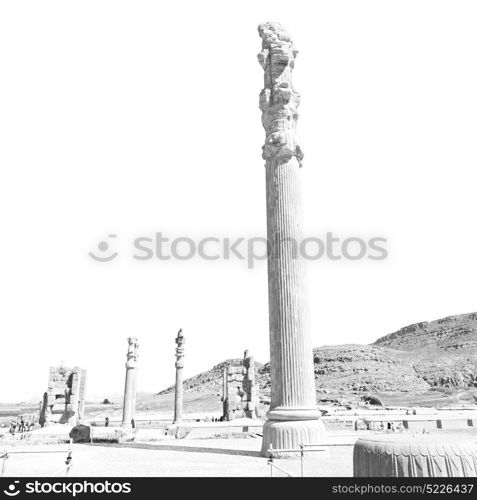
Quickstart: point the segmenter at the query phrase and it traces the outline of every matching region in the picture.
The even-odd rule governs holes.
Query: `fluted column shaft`
[[[308,311],[305,263],[300,254],[300,247],[303,236],[303,216],[300,179],[303,154],[296,138],[296,127],[300,97],[292,83],[292,73],[297,52],[289,35],[279,23],[264,23],[259,26],[259,33],[262,39],[262,50],[257,57],[264,71],[264,87],[260,94],[260,106],[266,137],[262,156],[266,161],[267,233],[269,244],[268,271],[270,355],[271,387],[271,405],[263,431],[262,454],[267,455],[273,450],[298,450],[301,444],[317,444],[323,429],[316,403],[312,347],[308,323]],[[280,457],[282,452],[272,453]]]
[[[128,351],[127,355],[124,394],[123,403],[123,414],[121,427],[132,428],[132,421],[135,417],[137,382],[137,352],[138,346],[137,339],[131,336],[128,340]]]
[[[126,368],[125,382],[123,404],[123,408],[122,427],[131,427],[132,423],[133,414],[134,384],[134,368]]]
[[[176,369],[175,400],[174,409],[174,419],[173,423],[176,424],[182,422],[183,402],[183,373],[184,361],[183,359],[185,354],[184,349],[185,338],[182,334],[182,329],[178,333],[175,341],[177,345],[176,352],[176,361],[175,365]]]
[[[136,367],[133,371],[132,390],[132,419],[134,419],[136,414],[137,394],[137,387],[138,371]]]
[[[297,159],[293,157],[288,161],[283,163],[272,160],[266,162],[267,210],[267,236],[272,245],[272,253],[268,261],[269,315],[271,378],[271,410],[278,408],[308,409],[316,407],[311,337],[308,326],[307,294],[305,262],[300,257],[299,247],[303,231],[300,176],[301,172]]]
[[[176,367],[176,381],[175,400],[174,423],[179,423],[182,421],[183,399],[183,367]]]

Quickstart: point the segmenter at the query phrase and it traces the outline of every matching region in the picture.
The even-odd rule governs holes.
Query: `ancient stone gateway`
[[[48,388],[43,397],[43,401],[41,406],[39,422],[42,426],[56,422],[76,425],[84,414],[86,382],[86,370],[79,367],[69,368],[62,366],[57,367],[50,367]]]
[[[223,404],[223,416],[225,420],[231,420],[244,417],[251,418],[256,418],[258,415],[259,393],[255,375],[255,367],[254,358],[245,350],[243,360],[241,366],[230,366],[224,368],[223,379],[223,394],[222,398]]]
[[[183,336],[182,329],[180,329],[175,340],[176,344],[176,360],[175,364],[176,370],[175,398],[174,411],[174,418],[173,423],[177,424],[182,422],[183,400],[183,373],[184,363],[183,359],[185,355],[185,350],[184,346],[185,342],[185,337]]]
[[[128,348],[126,366],[125,385],[124,389],[123,410],[123,415],[121,427],[128,428],[132,428],[132,423],[135,417],[137,384],[137,375],[138,343],[137,338],[131,336],[128,340]]]
[[[268,259],[269,324],[271,381],[271,405],[263,431],[262,454],[268,456],[270,447],[274,449],[298,449],[300,444],[319,444],[323,429],[316,403],[311,339],[308,328],[305,265],[294,245],[300,245],[302,237],[301,169],[303,156],[300,146],[296,142],[295,132],[300,96],[292,86],[292,71],[297,53],[287,31],[279,23],[262,23],[258,29],[262,42],[262,50],[257,57],[264,70],[264,88],[260,95],[260,106],[266,137],[262,155],[266,162],[267,235],[272,251]]]

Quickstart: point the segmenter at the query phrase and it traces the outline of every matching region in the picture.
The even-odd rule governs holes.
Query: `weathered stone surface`
[[[253,357],[249,356],[249,352],[245,350],[242,366],[230,366],[224,370],[223,407],[223,416],[225,420],[231,420],[244,417],[250,418],[254,418],[258,417],[258,411],[259,395],[255,369],[255,363]]]
[[[62,366],[58,367],[51,367],[49,375],[48,390],[44,395],[41,408],[39,421],[41,425],[47,425],[52,422],[67,423],[76,423],[81,419],[84,414],[86,379],[86,370],[77,367],[71,368]]]
[[[353,457],[354,471],[354,477],[477,477],[477,445],[471,440],[465,439],[458,435],[411,435],[407,434],[376,436],[359,439],[355,444]]]
[[[313,419],[308,420],[289,420],[285,421],[273,420],[267,420],[264,425],[264,429],[262,447],[262,455],[267,456],[285,458],[299,455],[299,448],[300,444],[317,445],[323,443],[325,432],[325,426],[321,420]]]
[[[73,440],[73,443],[81,443],[90,442],[91,438],[91,428],[86,425],[81,424],[72,428],[68,436]]]
[[[456,419],[457,418],[453,418],[449,419],[443,419],[437,420],[437,428],[440,429],[458,429],[467,428],[468,426],[468,419],[466,418]]]
[[[265,160],[272,160],[284,163],[295,157],[300,164],[303,157],[301,149],[297,142],[295,129],[298,116],[298,108],[300,101],[300,94],[292,87],[291,74],[297,53],[287,31],[278,23],[267,22],[260,25],[258,29],[262,40],[262,50],[258,55],[259,62],[265,72],[264,79],[265,85],[260,94],[259,106],[262,112],[262,123],[266,133],[266,137],[262,155]]]
[[[403,419],[403,427],[408,430],[421,433],[433,431],[437,429],[437,420],[433,419]]]
[[[292,71],[297,53],[288,33],[280,24],[267,22],[260,25],[258,30],[262,41],[262,50],[258,57],[264,72],[264,87],[260,94],[260,108],[262,112],[262,122],[266,135],[262,156],[266,161],[267,237],[272,246],[268,261],[269,331],[270,338],[271,404],[263,431],[262,454],[268,455],[270,444],[275,449],[280,448],[285,436],[288,444],[296,448],[315,439],[314,429],[320,414],[316,407],[311,339],[308,324],[305,263],[299,254],[294,253],[292,246],[283,242],[290,241],[301,242],[303,237],[301,182],[301,164],[303,154],[296,140],[296,126],[300,97],[292,85]]]
[[[175,340],[176,344],[176,360],[175,364],[176,370],[175,399],[174,414],[174,418],[173,423],[177,424],[182,421],[183,402],[183,393],[184,389],[183,384],[183,373],[185,350],[184,343],[185,345],[185,338],[182,333],[182,329],[180,329]]]
[[[132,422],[135,416],[137,385],[137,369],[138,349],[139,345],[136,337],[130,337],[128,340],[128,349],[127,356],[124,395],[123,404],[123,416],[121,426],[125,428],[129,428],[132,427]]]

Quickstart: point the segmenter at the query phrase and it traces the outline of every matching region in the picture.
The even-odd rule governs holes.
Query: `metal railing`
[[[62,454],[67,453],[67,456],[63,467],[63,465],[58,469],[52,473],[47,475],[46,477],[50,477],[58,475],[64,468],[66,465],[65,474],[64,474],[66,478],[69,474],[70,470],[72,466],[72,458],[73,451],[72,446],[72,442],[70,439],[68,450],[40,450],[28,451],[22,450],[6,451],[0,452],[0,460],[2,460],[2,465],[0,469],[0,478],[5,476],[6,466],[7,460],[11,458],[11,456],[16,455],[46,454]]]
[[[292,477],[294,476],[283,469],[277,466],[273,461],[273,457],[269,457],[266,464],[270,466],[270,477],[273,477],[273,469],[276,469],[288,477]]]
[[[304,463],[305,453],[312,452],[319,452],[326,451],[324,447],[335,447],[354,446],[354,443],[322,443],[320,444],[300,444],[298,449],[281,449],[273,448],[271,444],[268,451],[269,457],[268,455],[267,463],[270,467],[270,474],[273,478],[273,469],[277,469],[288,477],[293,477],[292,475],[276,465],[273,460],[277,455],[298,454],[300,455],[300,471],[301,477],[304,477]]]
[[[180,428],[189,430],[189,432],[193,434],[195,432],[199,433],[203,430],[211,430],[215,431],[215,434],[226,434],[229,439],[234,432],[239,433],[246,433],[255,434],[261,436],[261,431],[263,428],[263,424],[242,424],[244,423],[234,424],[232,422],[222,423],[219,425],[214,425],[213,423],[202,425],[195,425],[197,422],[188,422],[186,421],[176,425],[176,429]],[[155,427],[143,427],[136,425],[133,431],[141,430],[162,430],[164,435],[166,435],[167,429],[173,425],[169,422],[166,424]],[[93,439],[96,438],[101,439],[101,434],[96,432],[97,429],[104,429],[104,426],[96,426],[90,425],[90,442],[93,443]],[[120,430],[121,426],[110,426],[106,427],[113,432]]]

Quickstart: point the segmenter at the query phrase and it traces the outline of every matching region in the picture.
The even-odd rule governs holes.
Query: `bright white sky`
[[[330,231],[339,236],[388,237],[389,260],[349,262],[323,260],[309,264],[313,344],[367,343],[410,323],[476,310],[477,236],[475,231],[477,158],[477,4],[472,1],[265,1],[256,2],[192,1],[9,1],[0,4],[0,165],[0,308],[1,353],[0,401],[37,400],[46,389],[49,366],[61,362],[88,368],[90,399],[122,393],[127,336],[140,338],[140,391],[157,391],[174,382],[174,336],[181,326],[187,339],[185,376],[191,376],[229,357],[240,357],[246,347],[261,361],[268,361],[266,262],[249,271],[240,261],[138,262],[129,257],[131,238],[160,231],[173,236],[260,236],[265,234],[265,184],[261,147],[264,137],[257,101],[264,75],[255,57],[261,48],[256,25],[265,20],[278,20],[288,27],[300,52],[296,63],[295,86],[303,94],[299,127],[305,158],[303,174],[307,233],[319,237]],[[106,265],[93,262],[87,254],[110,233],[116,233],[119,257]]]

